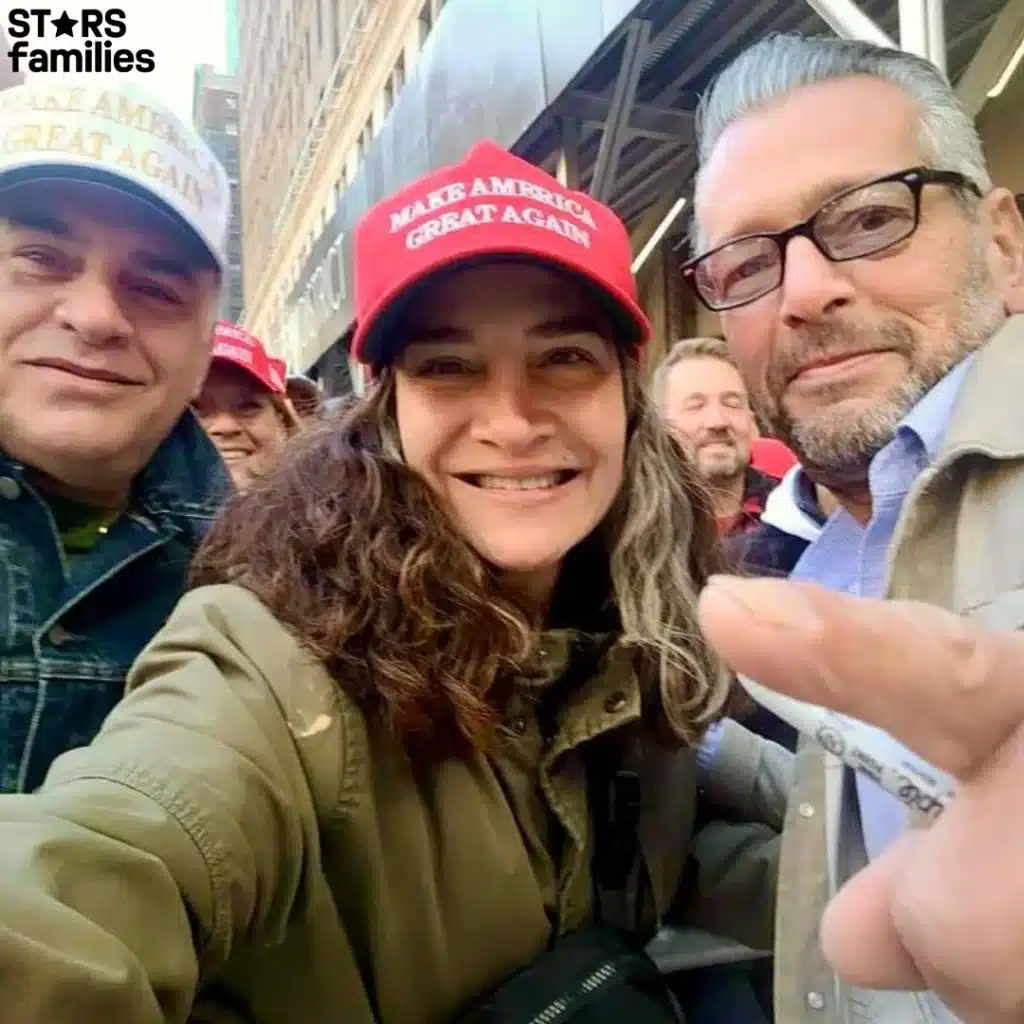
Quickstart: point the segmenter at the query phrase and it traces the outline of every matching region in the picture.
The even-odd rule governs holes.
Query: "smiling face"
[[[209,258],[175,224],[131,197],[101,186],[49,181],[30,183],[0,194],[0,446],[12,457],[36,469],[68,494],[101,502],[125,491],[197,392],[208,366],[215,303],[220,279]]]
[[[897,425],[917,401],[960,360],[990,337],[1006,315],[1001,284],[1007,282],[1015,229],[1003,195],[998,189],[968,210],[960,196],[946,184],[923,187],[919,227],[909,238],[874,256],[832,263],[805,237],[789,241],[782,286],[751,303],[722,315],[731,353],[743,373],[754,402],[777,432],[824,481],[862,478],[871,457],[890,440]],[[861,75],[800,88],[781,101],[727,127],[701,172],[696,211],[710,248],[752,232],[780,230],[802,221],[842,190],[926,163],[919,144],[919,109],[903,90],[885,81]],[[881,207],[860,216],[889,216]]]
[[[270,393],[248,373],[237,367],[214,361],[194,408],[199,420],[224,459],[236,488],[243,489],[266,474],[276,461],[287,439],[288,429]]]
[[[562,557],[602,522],[622,484],[626,439],[626,413],[620,357],[605,322],[577,285],[549,271],[528,264],[488,264],[452,274],[435,284],[410,312],[403,335],[409,340],[395,367],[397,423],[405,460],[435,491],[470,544],[490,564],[515,576],[533,596],[551,592]]]
[[[683,359],[670,368],[664,382],[663,409],[665,418],[679,439],[692,455],[702,476],[715,484],[731,481],[745,474],[750,462],[751,443],[757,435],[757,428],[744,385],[737,370],[726,361],[710,356]]]

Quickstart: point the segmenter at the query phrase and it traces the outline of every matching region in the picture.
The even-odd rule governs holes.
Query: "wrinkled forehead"
[[[26,181],[0,191],[0,220],[14,226],[46,233],[83,247],[104,246],[126,257],[136,253],[166,261],[196,276],[216,275],[216,265],[207,250],[192,233],[175,219],[135,196],[104,184],[49,179],[44,181]]]
[[[799,88],[789,95],[733,122],[722,134],[699,174],[695,211],[702,241],[708,246],[754,231],[780,229],[811,215],[822,203],[843,189],[921,164],[919,109],[914,100],[899,87],[885,80],[864,76],[855,76]]]

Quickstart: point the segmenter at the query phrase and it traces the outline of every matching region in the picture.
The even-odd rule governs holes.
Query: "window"
[[[311,80],[311,42],[309,29],[307,29],[305,35],[305,52],[306,74],[307,80]]]
[[[397,96],[404,86],[406,78],[405,58],[404,53],[399,56],[392,73],[391,82],[394,95]]]
[[[323,44],[323,15],[322,0],[316,0],[316,16],[317,38],[317,45],[318,53],[322,50]]]
[[[418,20],[419,24],[419,28],[420,46],[424,44],[432,29],[433,25],[433,14],[431,0],[425,0],[420,12]]]
[[[225,133],[232,136],[237,136],[238,132],[238,124],[234,121],[229,121],[225,123]]]

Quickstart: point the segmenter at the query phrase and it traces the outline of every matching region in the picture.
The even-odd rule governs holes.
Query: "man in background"
[[[720,533],[725,536],[745,533],[757,527],[769,493],[777,486],[779,480],[752,466],[752,448],[759,437],[758,425],[750,404],[747,389],[722,340],[702,337],[677,341],[655,373],[652,386],[654,398],[666,420],[708,484]]]

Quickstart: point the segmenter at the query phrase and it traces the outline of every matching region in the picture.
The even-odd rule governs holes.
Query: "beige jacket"
[[[924,601],[952,610],[997,631],[1024,628],[1024,317],[1016,315],[978,353],[961,389],[939,458],[918,478],[904,505],[889,558],[886,594],[892,598]],[[927,1024],[956,1020],[929,994],[867,992],[842,985],[824,963],[818,941],[818,926],[829,895],[866,863],[851,773],[813,743],[798,752],[780,863],[776,957],[776,1018],[784,1024]]]

